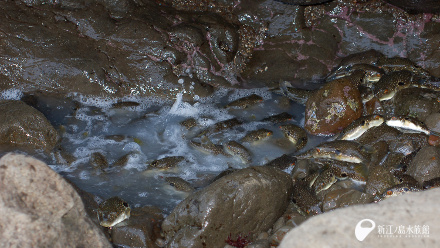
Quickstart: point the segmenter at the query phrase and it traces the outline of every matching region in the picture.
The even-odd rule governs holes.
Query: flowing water
[[[54,154],[44,158],[52,168],[84,190],[104,199],[117,195],[129,202],[134,207],[152,205],[162,208],[164,213],[168,213],[189,194],[177,191],[165,181],[165,177],[178,176],[188,181],[196,188],[204,187],[221,172],[229,168],[243,168],[249,166],[237,158],[218,155],[207,154],[196,149],[190,145],[189,141],[196,138],[198,132],[215,123],[236,117],[244,123],[228,130],[208,136],[214,144],[224,144],[232,140],[239,141],[248,131],[264,128],[272,130],[274,135],[268,139],[255,144],[242,143],[252,154],[252,165],[262,165],[284,154],[295,152],[293,145],[285,138],[279,129],[279,124],[260,120],[285,111],[295,117],[288,122],[303,126],[304,116],[304,106],[291,102],[286,98],[272,92],[265,88],[260,89],[220,90],[209,98],[199,99],[193,103],[184,102],[179,93],[178,98],[168,102],[159,100],[133,97],[122,99],[126,102],[135,102],[139,104],[125,104],[130,106],[117,107],[116,100],[93,98],[84,98],[78,95],[72,95],[71,99],[80,102],[74,111],[65,111],[72,108],[71,103],[64,101],[65,105],[61,104],[59,100],[48,98],[39,99],[39,108],[60,131],[62,138],[60,146],[63,154],[73,155],[75,159],[69,164],[63,163],[63,159]],[[225,108],[226,103],[251,94],[256,94],[264,98],[263,102],[245,109],[233,109]],[[184,156],[185,160],[172,169],[166,170],[150,169],[149,162],[169,156]],[[91,155],[98,152],[106,157],[109,167],[102,170],[91,164]],[[199,125],[189,130],[179,123],[189,118],[196,119]],[[303,151],[323,141],[325,138],[309,137],[310,141]],[[111,165],[127,153],[128,159],[125,165]],[[20,94],[15,91],[1,98],[19,98]]]

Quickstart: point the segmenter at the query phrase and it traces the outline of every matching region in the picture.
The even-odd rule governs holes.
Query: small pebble
[[[428,141],[429,145],[433,146],[437,146],[440,145],[440,137],[435,135],[430,135]]]

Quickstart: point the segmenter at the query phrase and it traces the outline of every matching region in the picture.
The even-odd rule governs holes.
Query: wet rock
[[[43,4],[51,1],[26,1],[30,7],[16,2],[3,3],[0,10],[11,14],[0,18],[0,27],[8,37],[2,37],[2,57],[0,63],[5,70],[2,74],[2,89],[8,89],[17,86],[26,91],[42,90],[58,94],[77,92],[87,95],[123,96],[128,95],[152,95],[164,97],[174,97],[180,91],[186,99],[192,100],[195,96],[202,97],[211,94],[214,86],[229,86],[238,83],[235,76],[245,65],[246,59],[251,54],[245,51],[253,46],[259,31],[250,26],[246,29],[219,15],[202,13],[195,16],[152,1],[104,0],[96,0],[86,4],[71,6],[65,1],[59,4]],[[16,35],[27,39],[15,39]],[[30,24],[33,28],[27,29]]]
[[[242,74],[249,81],[262,83],[268,86],[274,86],[274,82],[278,83],[280,80],[291,81],[301,87],[303,80],[315,80],[323,77],[329,72],[328,65],[334,63],[337,47],[337,39],[330,33],[320,31],[312,32],[308,29],[301,30],[301,35],[292,35],[291,27],[287,26],[285,30],[286,34],[282,35],[284,31],[278,30],[276,35],[267,38],[261,48],[254,51],[252,57],[246,67]],[[292,15],[292,13],[285,13],[287,14]]]
[[[104,235],[87,215],[80,197],[72,187],[64,179],[42,162],[28,156],[12,154],[7,154],[0,159],[0,211],[4,213],[0,217],[0,237],[3,247],[111,247]]]
[[[440,133],[440,113],[433,113],[426,118],[425,123],[429,129],[433,131],[438,132]]]
[[[99,205],[98,202],[103,200],[92,194],[81,189],[68,179],[65,179],[75,190],[81,198],[82,201],[84,205],[85,210],[92,221],[99,227],[103,230],[105,230],[105,228],[101,226],[100,227],[99,221],[96,210],[97,210]],[[107,237],[110,238],[110,236]]]
[[[291,172],[292,178],[293,181],[296,182],[300,181],[300,180],[305,178],[306,176],[322,167],[322,165],[315,161],[310,159],[297,159],[293,168]]]
[[[304,216],[302,212],[301,214],[299,210],[298,212],[298,206],[292,202],[293,203],[290,203],[283,217],[285,220],[285,225],[293,227],[296,227],[302,223],[309,218],[311,217],[309,216]]]
[[[369,168],[369,175],[366,184],[365,192],[368,194],[374,195],[378,195],[382,193],[388,188],[392,187],[398,183],[397,179],[393,176],[393,174],[389,172],[386,168],[379,165],[376,165]]]
[[[360,243],[364,247],[417,247],[436,246],[440,241],[440,237],[432,234],[440,231],[440,226],[438,226],[438,220],[431,214],[436,212],[440,203],[440,188],[427,191],[414,193],[408,193],[402,196],[391,198],[376,204],[358,205],[332,211],[328,213],[314,217],[297,227],[291,230],[285,237],[281,243],[280,248],[301,247],[359,247]],[[380,228],[386,225],[392,225],[394,229],[401,225],[407,227],[414,227],[415,225],[428,226],[429,230],[427,236],[419,237],[403,238],[380,237]],[[354,230],[358,222],[364,219],[370,219],[374,221],[376,226],[373,230],[361,243],[356,238]]]
[[[0,144],[16,148],[29,150],[40,149],[44,151],[49,151],[53,149],[58,140],[58,134],[54,128],[49,122],[44,115],[34,108],[29,106],[22,101],[6,100],[2,100],[0,103]]]
[[[353,53],[346,56],[342,59],[336,70],[344,70],[356,64],[375,64],[380,58],[384,58],[386,56],[380,52],[376,50],[372,49],[364,51]]]
[[[373,196],[359,191],[354,189],[343,188],[341,189],[334,190],[326,194],[323,203],[323,211],[326,212],[333,210],[337,208],[345,207],[358,204],[362,204],[371,203],[373,200]]]
[[[440,12],[440,8],[439,3],[437,0],[384,0],[387,2],[398,7],[403,9],[408,12],[413,14],[418,13],[436,13]]]
[[[440,176],[440,152],[439,147],[429,146],[424,147],[418,152],[409,165],[406,173],[411,176],[412,176],[420,183],[422,183],[429,180]]]
[[[305,112],[305,121],[304,128],[313,135],[330,135],[338,133],[362,115],[362,102],[360,94],[357,88],[346,78],[341,78],[325,84],[322,88],[317,91],[307,100]]]
[[[126,221],[125,225],[119,226],[114,226],[111,231],[111,237],[113,243],[119,246],[128,247],[149,247],[154,248],[158,247],[156,244],[156,239],[160,237],[160,226],[163,220],[163,217],[161,213],[161,210],[155,207],[146,206],[141,208],[136,208],[132,210],[130,218]]]
[[[299,5],[312,5],[325,3],[333,0],[277,0],[284,3]]]
[[[266,239],[258,239],[246,246],[248,248],[270,248],[270,241]]]
[[[284,237],[293,227],[291,226],[282,226],[282,227],[275,231],[275,233],[269,238],[271,247],[272,246],[278,246]]]
[[[394,113],[396,115],[409,116],[414,117],[421,121],[425,121],[428,116],[433,113],[437,113],[440,109],[440,104],[437,100],[440,94],[432,90],[420,88],[408,88],[398,91],[394,97],[394,104],[395,108]]]
[[[380,40],[387,40],[388,38],[393,36],[394,28],[394,22],[393,24],[394,18],[392,13],[379,13],[370,12],[366,13],[361,13],[363,14],[358,13],[354,14],[352,18],[353,24],[354,24],[363,30],[368,30],[370,35],[375,37]]]
[[[440,137],[439,137],[435,135],[430,135],[428,141],[429,145],[435,146],[439,146],[440,144]]]
[[[260,232],[267,231],[284,212],[290,199],[292,184],[290,177],[285,173],[275,168],[269,167],[250,167],[232,173],[217,180],[205,188],[196,192],[181,202],[165,220],[162,225],[163,232],[167,242],[167,247],[223,247],[228,236],[234,237],[250,233],[249,240],[253,241]]]

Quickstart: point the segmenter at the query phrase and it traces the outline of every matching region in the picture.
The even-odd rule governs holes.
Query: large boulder
[[[102,232],[92,221],[85,212],[83,203],[80,197],[71,185],[44,163],[31,157],[14,154],[7,154],[0,159],[0,239],[3,247],[112,247]]]
[[[306,103],[304,128],[313,135],[332,135],[340,132],[352,122],[361,116],[363,107],[361,96],[359,91],[353,82],[351,82],[349,77],[344,77],[330,82],[326,84],[320,89],[315,92],[309,98]]]
[[[44,151],[49,151],[53,149],[58,140],[58,133],[42,113],[21,101],[9,100],[0,100],[0,145],[3,145],[16,148],[29,150],[40,149]]]
[[[246,236],[250,240],[255,240],[258,234],[271,228],[273,224],[284,212],[288,206],[292,190],[292,183],[288,174],[278,169],[271,167],[250,167],[232,173],[221,178],[205,188],[191,195],[180,203],[164,221],[162,227],[167,243],[167,247],[222,247],[226,245],[225,240],[229,237],[233,240],[237,238]]]
[[[438,247],[440,243],[440,236],[436,234],[440,233],[440,226],[435,215],[438,211],[438,207],[440,203],[440,189],[433,189],[427,191],[412,193],[388,199],[375,204],[361,205],[352,206],[340,209],[311,218],[289,232],[280,244],[279,248],[302,247],[417,247]],[[373,221],[375,225],[371,232],[363,241],[359,241],[355,235],[355,230],[358,223],[364,219],[369,219]],[[364,228],[373,227],[372,223],[365,222],[359,226]]]

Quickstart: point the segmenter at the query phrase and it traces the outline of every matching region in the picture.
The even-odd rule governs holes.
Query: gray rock
[[[323,212],[327,212],[335,209],[352,205],[361,204],[371,203],[373,200],[373,196],[369,194],[364,193],[354,189],[341,188],[343,189],[338,189],[330,192],[326,194],[323,203]]]
[[[196,192],[181,202],[163,222],[162,229],[168,243],[166,247],[223,247],[228,236],[235,237],[239,235],[248,235],[250,241],[255,240],[258,234],[271,228],[274,223],[284,212],[288,205],[292,190],[292,183],[289,175],[276,168],[259,166],[246,168],[232,173],[221,178],[205,188]]]
[[[42,113],[21,101],[7,100],[2,100],[0,103],[0,145],[11,146],[15,148],[34,150],[35,149],[40,149],[46,151],[52,150],[58,141],[58,134],[54,128]]]
[[[361,205],[351,206],[346,208],[338,209],[328,213],[313,217],[299,226],[293,229],[288,233],[280,244],[279,248],[304,247],[401,247],[438,247],[440,243],[440,236],[436,234],[440,233],[440,226],[434,214],[438,212],[438,207],[440,203],[440,188],[427,191],[414,193],[408,193],[404,195],[388,199],[375,204]],[[427,235],[413,235],[397,237],[387,237],[380,234],[387,225],[391,225],[394,229],[404,225],[405,228],[412,227],[414,231],[417,225],[420,232],[425,231],[430,233]],[[364,219],[372,219],[375,223],[375,227],[371,233],[361,242],[356,239],[355,232],[356,224]],[[363,227],[371,226],[372,225],[364,222]],[[408,229],[402,231],[407,233]]]
[[[0,214],[0,235],[2,247],[112,247],[101,231],[87,215],[80,197],[70,184],[65,181],[62,177],[52,170],[44,163],[31,157],[9,153],[0,159]]]
[[[440,132],[440,113],[433,113],[426,118],[425,123],[429,129],[436,132]]]
[[[406,173],[414,178],[421,183],[428,180],[438,177],[440,177],[440,151],[438,147],[430,146],[426,146],[419,151],[413,159],[409,165]]]

